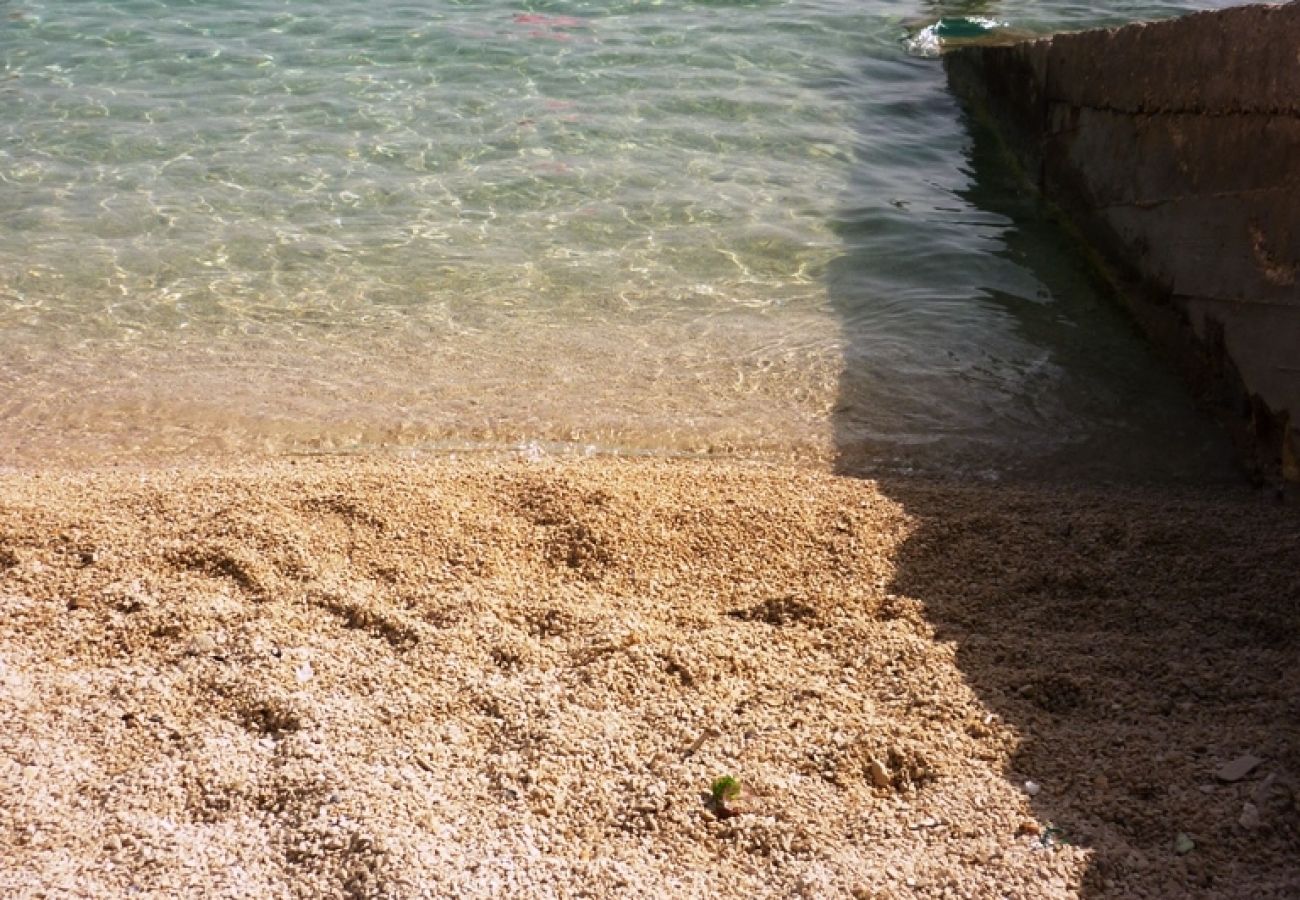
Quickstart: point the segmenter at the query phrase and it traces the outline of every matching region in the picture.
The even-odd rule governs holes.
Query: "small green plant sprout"
[[[737,778],[727,775],[715,779],[711,785],[711,798],[714,809],[719,818],[728,818],[738,813],[727,805],[738,798],[741,792],[741,784]]]
[[[711,793],[713,800],[718,803],[724,803],[739,796],[741,789],[740,782],[732,776],[728,775],[717,778],[712,782]]]

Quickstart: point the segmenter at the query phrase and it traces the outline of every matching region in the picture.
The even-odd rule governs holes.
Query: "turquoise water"
[[[971,32],[962,22],[1033,33],[1177,14],[1185,4],[766,2],[451,2],[244,0],[0,0],[0,461],[338,450],[527,446],[532,453],[558,450],[791,456],[871,468],[1008,472],[1040,466],[1203,472],[1220,464],[1223,447],[1121,318],[1094,293],[1073,255],[961,114],[920,37]]]

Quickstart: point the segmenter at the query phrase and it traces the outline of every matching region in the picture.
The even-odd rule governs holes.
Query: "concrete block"
[[[1113,268],[1111,283],[1151,337],[1181,359],[1194,385],[1217,381],[1222,413],[1265,474],[1300,475],[1300,212],[1300,4],[1242,7],[1154,23],[1068,34],[1000,47],[964,47],[944,57],[952,87],[978,113],[992,118],[1043,193],[1065,211]]]

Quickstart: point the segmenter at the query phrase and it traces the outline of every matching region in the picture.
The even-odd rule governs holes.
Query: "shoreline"
[[[11,800],[0,813],[0,891],[12,896],[156,894],[324,896],[658,895],[697,896],[1283,896],[1300,889],[1295,787],[1300,761],[1300,677],[1293,664],[1300,624],[1300,515],[1249,490],[966,485],[911,478],[863,480],[779,464],[650,459],[389,458],[332,456],[165,469],[0,474],[0,785]],[[720,817],[707,800],[710,783],[726,774],[744,786],[733,817]],[[1249,753],[1261,761],[1236,782],[1215,778],[1221,767]]]

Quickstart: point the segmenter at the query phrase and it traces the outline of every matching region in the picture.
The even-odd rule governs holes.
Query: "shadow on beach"
[[[1065,840],[1093,851],[1082,889],[1085,896],[1296,896],[1300,889],[1300,840],[1294,792],[1300,765],[1300,675],[1295,664],[1300,626],[1300,520],[1291,509],[1262,504],[1250,495],[1165,489],[1122,493],[1081,489],[928,487],[902,478],[882,483],[884,493],[903,504],[917,526],[897,555],[892,591],[919,600],[938,640],[955,642],[957,666],[987,709],[1019,734],[1019,744],[1004,771],[1016,786],[1039,785],[1028,804],[1045,831],[1022,841],[1032,851]],[[1260,763],[1236,783],[1215,778],[1221,767],[1247,755]]]
[[[989,712],[1020,737],[1005,770],[1038,821],[1020,837],[1025,852],[1050,853],[1065,841],[1092,851],[1080,892],[1085,896],[1300,896],[1300,822],[1296,793],[1300,780],[1300,514],[1247,485],[1224,461],[1225,446],[1207,429],[1178,431],[1188,416],[1177,410],[1164,420],[1124,415],[1125,406],[1163,397],[1190,410],[1191,402],[1167,371],[1145,376],[1128,349],[1136,337],[1090,284],[1086,268],[1001,157],[1000,144],[980,124],[963,120],[937,77],[933,95],[894,102],[888,113],[908,115],[906,104],[937,104],[966,130],[969,184],[952,192],[958,209],[936,210],[932,244],[900,237],[896,227],[908,204],[881,205],[843,228],[845,251],[828,272],[829,289],[845,328],[846,359],[835,423],[839,473],[877,479],[884,494],[904,505],[916,528],[897,554],[892,592],[919,600],[938,640],[955,642],[957,666]],[[987,466],[978,463],[985,434],[961,446],[947,482],[911,477],[896,458],[882,467],[880,445],[865,430],[878,335],[861,311],[863,291],[888,289],[891,268],[960,261],[944,244],[964,222],[982,231],[996,258],[1042,286],[1036,299],[1000,289],[1006,269],[972,269],[969,300],[1005,315],[1015,333],[1065,370],[1127,368],[1094,393],[1059,398],[1063,409],[1091,402],[1114,427],[1070,434],[1048,419],[1007,417],[1008,439],[987,444]],[[1122,323],[1097,329],[1077,344],[1063,343],[1052,318],[1094,316]],[[1247,756],[1258,761],[1239,777],[1222,767]],[[958,352],[953,377],[964,377]],[[1131,395],[1112,387],[1128,381]]]

